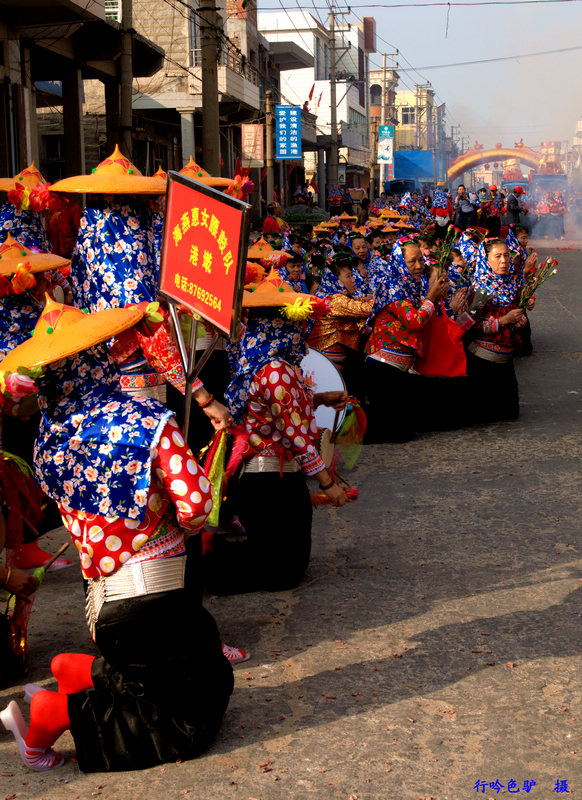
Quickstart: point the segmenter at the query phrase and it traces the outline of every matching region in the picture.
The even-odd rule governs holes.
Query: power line
[[[432,65],[423,66],[418,69],[423,70],[446,68],[479,64],[499,62],[531,57],[537,57],[541,56],[582,50],[582,45],[570,47],[515,55],[470,61],[458,62],[448,64]],[[404,72],[419,72],[416,68],[398,70]],[[559,2],[562,0],[550,0],[553,2]],[[575,0],[566,0],[569,2]]]
[[[350,9],[387,8],[405,8],[452,7],[494,6],[519,5],[528,5],[568,3],[582,2],[582,0],[480,0],[476,2],[449,2],[407,3],[376,3],[357,5],[350,5]],[[273,7],[263,7],[260,11],[274,11],[279,9]],[[313,4],[314,9],[326,10],[327,6],[317,6]]]

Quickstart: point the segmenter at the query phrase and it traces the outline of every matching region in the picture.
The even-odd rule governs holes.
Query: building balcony
[[[224,49],[219,55],[218,64],[218,89],[220,102],[234,100],[245,105],[254,110],[258,110],[261,104],[260,79],[257,70],[249,65],[245,57]],[[188,78],[189,92],[194,95],[201,95],[202,71],[202,57],[200,49],[191,50],[191,66]]]
[[[92,20],[105,20],[105,0],[3,0],[0,4],[1,10],[10,9],[10,23],[16,27],[22,28],[46,25],[70,24]]]

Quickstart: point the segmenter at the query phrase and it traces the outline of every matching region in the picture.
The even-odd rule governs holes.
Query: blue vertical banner
[[[378,145],[377,158],[380,168],[381,182],[382,180],[382,174],[384,171],[384,180],[390,180],[394,178],[394,126],[380,125],[378,128]]]
[[[276,105],[275,109],[276,113],[276,160],[295,160],[302,158],[301,135],[301,110],[299,106],[287,105]]]

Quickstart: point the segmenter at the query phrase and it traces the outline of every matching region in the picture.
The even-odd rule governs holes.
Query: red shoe
[[[22,545],[16,549],[14,559],[15,561],[14,566],[23,569],[33,569],[44,566],[53,556],[43,549],[35,542],[31,542]],[[73,561],[63,558],[59,558],[49,567],[49,571],[53,571],[67,567],[72,565]]]
[[[242,663],[249,660],[251,656],[250,652],[242,649],[232,647],[222,643],[222,650],[225,657],[226,657],[230,664],[235,664]]]
[[[64,762],[64,757],[54,751],[51,747],[45,748],[33,748],[26,745],[25,739],[27,732],[25,723],[19,708],[15,701],[11,701],[8,705],[0,714],[0,719],[6,729],[13,733],[21,758],[27,766],[36,771],[47,771],[62,766]]]

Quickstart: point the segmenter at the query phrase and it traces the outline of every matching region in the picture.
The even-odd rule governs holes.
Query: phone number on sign
[[[222,300],[196,284],[188,280],[187,276],[181,276],[177,273],[175,276],[175,284],[177,288],[193,297],[214,310],[221,311]]]

